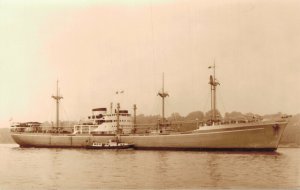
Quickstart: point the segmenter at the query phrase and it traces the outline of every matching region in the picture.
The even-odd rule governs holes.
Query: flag
[[[116,94],[119,94],[124,93],[124,90],[120,90],[122,91],[116,91]]]

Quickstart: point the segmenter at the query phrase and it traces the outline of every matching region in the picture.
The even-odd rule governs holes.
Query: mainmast
[[[59,103],[60,99],[64,98],[63,97],[59,95],[59,90],[58,85],[59,81],[57,79],[57,92],[55,97],[53,94],[52,98],[56,100],[56,126],[58,130],[60,126],[59,121]]]
[[[164,99],[168,96],[170,95],[168,93],[164,91],[164,74],[163,72],[162,81],[162,91],[157,94],[162,98],[162,125],[165,121],[165,117],[164,108]]]
[[[215,62],[214,65],[209,67],[213,69],[213,75],[214,76],[210,75],[210,79],[209,83],[211,86],[211,120],[213,124],[217,119],[216,118],[216,89],[217,85],[220,85],[220,83],[216,80],[215,75]]]

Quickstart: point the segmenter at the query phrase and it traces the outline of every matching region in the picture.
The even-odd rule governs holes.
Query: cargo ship
[[[231,150],[254,151],[275,151],[278,147],[281,138],[287,124],[287,119],[283,118],[278,120],[268,121],[258,120],[254,119],[251,121],[224,123],[218,115],[216,107],[216,88],[220,84],[215,77],[215,65],[213,65],[213,75],[210,75],[209,83],[211,88],[211,115],[209,120],[197,123],[199,127],[195,130],[179,132],[169,130],[170,124],[165,118],[164,113],[164,101],[168,94],[164,89],[164,78],[162,89],[158,94],[162,99],[162,117],[155,128],[141,133],[136,133],[139,126],[136,122],[136,105],[134,105],[134,116],[132,117],[127,110],[121,110],[119,102],[115,109],[111,103],[109,111],[105,108],[96,108],[92,110],[92,115],[88,117],[87,121],[74,125],[71,131],[67,132],[62,129],[59,124],[59,103],[62,98],[57,91],[57,95],[52,97],[56,100],[57,108],[57,112],[56,127],[44,128],[38,122],[16,123],[11,126],[11,135],[15,142],[22,147],[37,147],[60,148],[84,148],[92,142],[104,143],[118,136],[121,143],[133,144],[135,149],[144,149],[157,150],[161,149],[174,150]],[[140,126],[145,126],[148,124],[144,124]]]

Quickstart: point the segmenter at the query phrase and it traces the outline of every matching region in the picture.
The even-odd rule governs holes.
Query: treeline
[[[186,131],[193,130],[199,127],[199,124],[207,124],[211,121],[212,117],[212,111],[205,112],[199,111],[195,111],[190,113],[185,116],[183,116],[176,112],[171,114],[170,116],[165,118],[164,124],[165,122],[169,126],[170,130],[181,132]],[[225,113],[223,117],[217,109],[216,112],[216,119],[224,123],[230,123],[262,120],[264,117],[257,114],[249,113],[244,114],[236,111]],[[144,133],[142,132],[147,132],[145,131],[157,128],[159,123],[162,123],[162,119],[160,115],[151,115],[147,116],[143,114],[141,114],[136,117],[138,132]]]
[[[0,128],[0,143],[6,143],[8,144],[15,143],[11,137],[10,134],[10,129],[8,128]]]
[[[296,114],[298,115],[293,115],[290,119],[289,117],[289,122],[284,132],[282,137],[281,142],[280,144],[289,147],[300,147],[300,114]]]
[[[192,122],[192,121],[196,122],[197,120],[200,122],[206,122],[210,120],[211,120],[212,114],[212,113],[213,112],[209,111],[205,113],[201,111],[194,111],[185,116],[181,116],[180,114],[176,112],[171,114],[170,116],[166,118],[166,120],[171,122],[184,121],[188,122],[188,121]],[[225,113],[223,117],[217,109],[216,111],[216,116],[218,120],[223,121],[248,121],[257,120],[261,120],[265,117],[257,114],[249,113],[244,114],[240,112],[234,111],[229,113],[229,112]],[[137,116],[137,124],[141,124],[146,123],[150,124],[153,123],[153,124],[157,123],[161,120],[161,116],[159,115],[154,115],[146,116],[143,114]],[[268,115],[267,117],[281,117],[282,113],[277,113],[279,114]]]

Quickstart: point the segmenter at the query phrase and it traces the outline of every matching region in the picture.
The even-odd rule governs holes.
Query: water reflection
[[[298,176],[298,165],[295,165],[294,161],[290,160],[290,157],[286,154],[281,153],[259,152],[255,153],[243,152],[232,152],[228,153],[222,152],[223,153],[217,152],[219,153],[212,153],[208,154],[207,160],[208,170],[209,170],[208,175],[210,176],[211,182],[207,185],[211,185],[215,187],[262,187],[266,188],[277,187],[291,187],[295,184],[299,185],[299,182],[295,176]],[[289,166],[294,165],[294,168]]]
[[[157,171],[157,173],[161,176],[159,177],[164,178],[167,172],[168,168],[169,168],[168,163],[169,152],[165,151],[159,151],[157,154],[156,158],[157,162],[157,167],[156,165]]]
[[[0,146],[1,157],[0,158],[0,189],[18,189],[21,184],[23,188],[52,189],[86,189],[113,188],[122,189],[126,188],[141,189],[149,188],[153,189],[170,188],[180,188],[184,189],[195,188],[234,188],[238,189],[243,188],[294,188],[300,186],[299,178],[300,153],[300,149],[279,149],[278,152],[228,152],[224,151],[212,152],[150,151],[122,150],[104,150],[66,149],[56,149],[20,148],[16,146]]]
[[[220,186],[218,185],[220,180],[222,179],[222,175],[221,174],[218,170],[219,170],[219,168],[217,160],[219,159],[219,155],[217,154],[210,154],[210,155],[207,160],[208,171],[211,181],[212,179],[212,183],[211,185],[215,187],[216,187]]]
[[[282,153],[274,151],[209,151],[206,153],[211,154],[232,154],[247,155],[270,155],[272,156],[277,155],[281,155]]]

